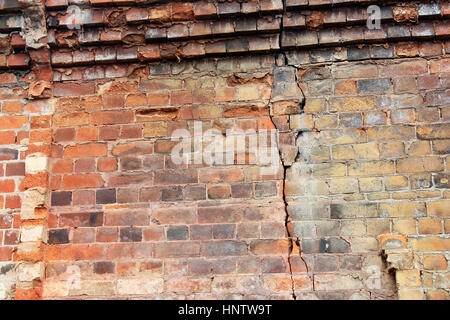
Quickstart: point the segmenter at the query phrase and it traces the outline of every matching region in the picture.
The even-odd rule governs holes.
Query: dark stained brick
[[[142,240],[142,230],[141,228],[131,227],[120,228],[120,241],[123,242],[141,242]]]
[[[188,230],[186,226],[172,226],[167,229],[167,239],[170,240],[187,240],[188,238]]]
[[[98,226],[102,226],[103,224],[103,212],[91,212],[89,215],[89,226],[94,227]]]
[[[54,229],[49,231],[49,236],[48,243],[51,244],[60,244],[69,243],[69,237],[68,239],[69,229]]]
[[[59,192],[52,192],[51,197],[51,205],[54,206],[67,206],[71,204],[72,200],[72,192],[70,191],[63,191]]]
[[[116,189],[102,189],[96,191],[96,203],[99,204],[106,204],[115,203],[116,201]]]
[[[94,273],[99,274],[103,274],[114,273],[115,269],[115,265],[113,262],[105,261],[101,261],[99,262],[95,262],[94,265]]]

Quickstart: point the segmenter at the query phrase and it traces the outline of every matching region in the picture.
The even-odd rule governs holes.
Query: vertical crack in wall
[[[295,293],[295,282],[293,272],[292,254],[294,253],[294,249],[298,251],[300,258],[304,263],[308,273],[309,271],[305,260],[301,257],[299,249],[299,239],[295,236],[288,208],[288,203],[286,189],[287,172],[297,157],[299,150],[296,144],[297,139],[301,131],[291,129],[290,122],[290,116],[303,113],[304,103],[304,94],[297,81],[297,69],[291,66],[286,66],[286,58],[283,52],[275,58],[276,64],[274,72],[274,79],[272,91],[270,117],[273,125],[277,130],[277,146],[281,164],[283,168],[283,174],[282,197],[284,205],[285,217],[285,228],[289,241],[288,263],[292,287],[292,296],[294,300],[298,299]]]

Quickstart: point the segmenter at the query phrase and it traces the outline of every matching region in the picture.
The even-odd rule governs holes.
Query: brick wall
[[[441,44],[433,43],[437,51],[423,54],[421,58],[416,58],[413,50],[407,52],[413,57],[408,59],[326,63],[298,66],[298,78],[305,92],[306,100],[303,114],[292,116],[302,132],[298,138],[299,157],[289,170],[286,179],[288,206],[295,233],[302,245],[303,252],[313,271],[316,290],[325,296],[347,298],[346,290],[364,289],[364,281],[355,281],[355,273],[363,279],[374,270],[396,270],[395,284],[389,275],[384,274],[381,283],[382,290],[370,290],[366,295],[372,298],[393,296],[397,287],[399,298],[448,298],[448,218],[449,209],[447,164],[448,158],[447,114],[448,94],[448,59],[439,57],[442,50]],[[388,50],[398,51],[398,46],[389,46]],[[298,63],[294,54],[289,61]],[[388,262],[386,267],[379,250]],[[340,291],[329,293],[330,287]],[[371,47],[372,52],[379,47]]]
[[[1,278],[0,297],[3,299],[11,297],[11,286],[15,286],[15,280],[12,274],[14,270],[13,253],[19,242],[20,212],[22,198],[21,193],[23,190],[23,183],[25,172],[25,164],[24,159],[29,137],[29,118],[25,104],[24,99],[26,92],[23,87],[21,76],[12,72],[1,74],[1,92],[2,100],[1,104],[0,143],[0,218],[0,258]]]
[[[0,299],[111,298],[258,299],[449,299],[449,194],[448,190],[449,118],[449,2],[311,1],[192,2],[160,4],[118,4],[111,1],[77,1],[82,19],[66,13],[71,1],[13,1],[0,1],[0,88],[1,92],[0,155]],[[232,160],[226,164],[208,163],[207,158],[187,164],[176,164],[171,151],[181,145],[170,137],[181,130],[192,135],[189,158],[198,159],[200,146],[209,147],[207,132],[217,132],[213,147],[241,131],[248,131],[248,142],[276,129],[276,139],[269,142],[270,160],[241,142],[238,151],[225,144],[215,156]],[[367,29],[367,5],[378,4],[381,8],[381,30]]]

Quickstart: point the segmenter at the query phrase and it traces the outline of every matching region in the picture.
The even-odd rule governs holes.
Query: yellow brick
[[[258,86],[243,86],[238,88],[238,99],[241,101],[254,100],[258,100],[260,97],[259,91],[260,91]]]
[[[424,158],[412,158],[402,159],[398,160],[397,165],[397,172],[402,173],[430,172],[438,172],[443,170],[444,166],[442,162],[439,158],[435,157],[428,157]]]
[[[450,140],[433,140],[433,150],[438,154],[446,154],[450,148]]]
[[[446,217],[450,216],[450,201],[437,201],[435,202],[430,202],[428,206],[429,214],[431,216],[435,216]]]
[[[396,280],[398,287],[403,288],[420,287],[421,285],[421,281],[420,270],[398,270],[396,273]]]
[[[145,138],[162,137],[167,136],[167,123],[161,122],[155,122],[149,125],[144,125],[144,127],[143,134]]]
[[[329,181],[330,191],[333,194],[347,193],[351,193],[358,192],[358,183],[357,179],[353,178],[336,178]]]
[[[408,150],[408,155],[412,156],[416,156],[427,155],[431,153],[430,141],[414,141],[410,146]]]
[[[377,236],[381,234],[391,233],[390,232],[390,223],[389,219],[367,219],[366,223],[367,225],[367,234],[370,236]]]
[[[359,180],[359,184],[361,192],[372,192],[381,191],[383,187],[381,178],[374,178],[370,177],[368,178],[360,178]]]
[[[343,199],[346,201],[356,201],[363,200],[365,199],[363,194],[357,193],[353,193],[355,194],[349,194],[345,195]]]
[[[325,129],[336,128],[338,124],[337,116],[333,115],[322,115],[324,116],[320,116],[315,122],[315,128],[317,128],[319,130]]]
[[[430,300],[450,300],[450,294],[446,291],[442,289],[440,290],[429,290],[427,293],[428,296]]]
[[[415,217],[422,216],[426,215],[426,211],[425,204],[421,202],[397,202],[395,203],[380,203],[379,207],[381,212],[381,217]]]
[[[444,225],[445,227],[445,233],[450,233],[450,219],[445,219]]]
[[[391,120],[393,124],[412,123],[415,121],[415,110],[413,109],[397,109],[391,111]]]
[[[372,201],[377,200],[389,199],[389,193],[385,192],[380,192],[382,193],[378,193],[368,194],[367,196],[368,200]]]
[[[419,234],[438,234],[442,232],[442,228],[441,221],[440,219],[422,219],[418,221],[418,228]]]
[[[301,130],[312,129],[314,126],[314,122],[312,116],[313,115],[303,114],[297,114],[293,115],[290,115],[290,128],[293,129],[297,129]]]
[[[444,124],[431,125],[421,126],[417,129],[418,136],[423,139],[446,139],[450,138],[450,124],[446,123],[442,123]]]
[[[327,104],[327,103],[325,99],[306,99],[305,104],[304,111],[307,113],[311,113],[322,112],[326,110]]]
[[[398,221],[394,221],[394,226],[393,224],[394,231],[407,235],[416,234],[416,224],[415,220],[396,220]]]
[[[336,163],[338,164],[328,163],[323,163],[325,164],[320,164],[312,165],[312,172],[313,176],[345,176],[346,174],[346,165],[344,164]]]
[[[416,193],[414,192],[397,192],[392,194],[392,199],[398,200],[407,199],[416,199],[417,197]]]
[[[358,163],[353,162],[349,164],[349,176],[372,175],[379,175],[390,174],[394,173],[394,163],[391,161],[370,161],[368,162],[356,162]]]
[[[430,191],[424,190],[426,191],[418,191],[417,194],[419,198],[431,198],[440,197],[441,194],[440,191],[436,190],[434,191]]]
[[[433,273],[431,272],[422,271],[422,282],[424,287],[433,287]]]
[[[354,80],[340,80],[342,81],[337,81],[335,87],[335,93],[338,94],[350,94],[355,93],[357,92],[357,88],[356,81]]]
[[[368,97],[351,97],[347,98],[340,98],[334,99],[331,108],[334,111],[363,111],[375,109],[376,107],[374,98]]]
[[[444,255],[424,255],[423,259],[423,263],[424,269],[429,270],[447,270],[447,261]]]
[[[333,159],[340,160],[350,160],[355,159],[355,153],[352,145],[334,145],[332,148]]]
[[[412,249],[418,251],[443,251],[450,250],[450,239],[448,239],[437,237],[425,237],[427,238],[413,239],[410,240],[411,246]]]
[[[367,138],[366,137],[366,133],[362,130],[354,128],[346,128],[342,130],[325,130],[320,132],[319,142],[323,144],[335,145],[346,144],[361,143],[366,142]]]
[[[385,177],[385,184],[386,190],[392,191],[393,190],[399,190],[403,189],[408,188],[409,182],[408,183],[408,178],[404,176],[396,175],[398,176],[391,176]]]
[[[401,289],[400,291],[399,289],[398,296],[399,300],[424,300],[426,299],[425,295],[422,290],[418,289],[419,290],[409,289]]]
[[[378,144],[374,142],[369,142],[371,143],[361,144],[356,144],[355,147],[356,154],[359,159],[367,159],[374,160],[379,159],[380,155],[379,153]]]
[[[317,147],[312,147],[310,150],[310,154],[306,155],[311,163],[316,163],[325,162],[330,159],[330,151],[328,147],[329,146],[315,146]],[[300,150],[300,155],[302,155],[301,151]]]
[[[369,141],[393,140],[406,140],[415,139],[416,135],[414,127],[408,126],[401,126],[398,125],[394,126],[372,127],[368,129],[368,137]]]
[[[381,159],[392,158],[396,158],[404,156],[405,152],[404,150],[404,146],[403,142],[395,141],[392,141],[381,144],[380,145],[380,157]]]
[[[398,200],[405,199],[415,199],[417,198],[417,194],[414,192],[396,192],[392,194],[392,199]]]

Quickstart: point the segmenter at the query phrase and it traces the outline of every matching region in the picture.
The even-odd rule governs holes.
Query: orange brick
[[[0,130],[19,129],[23,127],[24,125],[28,123],[28,117],[26,116],[3,116],[0,122]]]
[[[5,145],[10,144],[14,144],[16,139],[16,136],[14,131],[3,131],[1,132],[0,133],[0,144]]]
[[[72,160],[65,159],[63,160],[59,160],[54,163],[52,167],[52,173],[57,174],[69,173],[72,172],[73,167],[73,163]]]
[[[48,183],[48,173],[46,172],[39,172],[41,173],[33,174],[26,174],[24,180],[23,185],[25,189],[36,187],[47,187]]]
[[[113,171],[117,170],[117,160],[114,158],[101,158],[103,159],[98,159],[98,164],[97,162],[98,170],[104,172]]]
[[[23,103],[20,101],[4,101],[2,105],[2,113],[11,113],[9,114],[21,113],[23,110]]]
[[[5,204],[5,208],[8,209],[16,209],[21,207],[21,200],[20,196],[16,195],[12,195],[10,196],[6,196]]]
[[[91,157],[95,157],[106,156],[107,152],[107,148],[105,144],[92,143],[88,143],[86,144],[81,144],[74,146],[67,146],[64,151],[64,157],[67,158],[74,158]]]
[[[147,105],[147,96],[144,94],[131,94],[126,97],[125,105],[128,107],[145,106]]]
[[[76,136],[76,140],[79,141],[97,141],[98,139],[98,128],[96,127],[82,127],[78,129]]]
[[[147,95],[148,105],[151,106],[157,106],[168,105],[169,103],[169,94],[167,93],[157,93],[153,94],[149,94]]]
[[[94,112],[92,115],[92,124],[96,125],[101,124],[110,124],[127,123],[132,122],[134,115],[132,111],[130,110],[123,110],[121,111],[108,111]]]
[[[10,179],[6,180],[0,180],[0,193],[10,193],[15,191],[15,181]]]
[[[89,124],[89,115],[88,113],[80,112],[74,112],[76,113],[72,113],[56,114],[53,119],[53,125],[56,127],[71,127],[76,126],[85,125]]]
[[[102,177],[98,174],[76,174],[72,175],[64,175],[62,182],[62,188],[66,190],[75,189],[89,188],[93,188],[100,187],[103,183]]]

